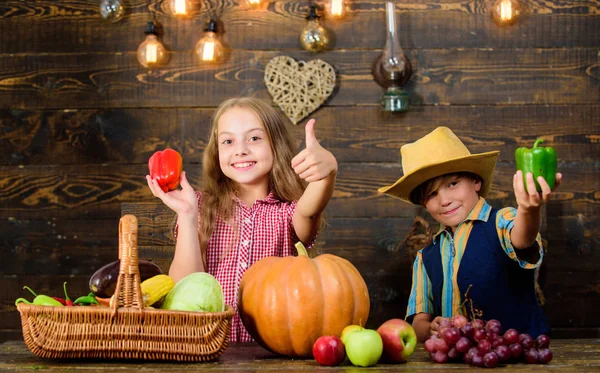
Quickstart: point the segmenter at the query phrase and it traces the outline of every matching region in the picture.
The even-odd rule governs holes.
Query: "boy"
[[[527,193],[520,170],[512,178],[518,208],[493,209],[484,199],[489,192],[499,150],[473,155],[451,130],[445,127],[440,127],[415,142],[402,146],[401,152],[404,175],[392,185],[380,188],[379,191],[413,204],[422,205],[441,226],[430,245],[419,251],[413,266],[413,283],[407,309],[407,319],[411,320],[420,342],[437,333],[440,320],[461,313],[462,296],[471,284],[469,295],[475,307],[483,311],[482,319],[499,319],[504,329],[515,328],[521,333],[528,333],[535,337],[549,332],[547,319],[536,301],[534,271],[541,264],[543,253],[539,231],[541,220],[541,206],[549,200],[551,192],[547,182],[540,176],[537,180],[543,191],[537,194],[532,174],[527,174]],[[563,175],[556,173],[556,187],[560,184]]]

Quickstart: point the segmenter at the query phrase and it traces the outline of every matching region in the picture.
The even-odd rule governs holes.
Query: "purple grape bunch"
[[[462,361],[468,364],[479,367],[494,368],[500,364],[520,362],[531,364],[548,364],[552,359],[552,352],[550,348],[550,338],[543,334],[534,339],[529,334],[521,333],[514,329],[503,331],[500,321],[492,319],[486,322],[480,319],[475,319],[469,322],[465,316],[457,315],[444,319],[440,322],[437,335],[432,335],[425,343],[425,348],[430,354],[432,360],[439,363],[456,362]]]

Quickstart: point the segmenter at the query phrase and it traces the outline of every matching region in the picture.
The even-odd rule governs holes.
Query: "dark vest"
[[[473,221],[473,226],[458,270],[458,283],[463,301],[465,291],[472,285],[469,295],[475,307],[483,311],[482,320],[498,319],[501,323],[504,331],[512,327],[522,333],[529,333],[534,338],[541,334],[549,334],[550,330],[546,317],[538,304],[535,291],[534,269],[522,269],[517,262],[509,258],[501,246],[496,229],[496,209],[492,209],[488,221]],[[433,244],[426,247],[422,252],[423,262],[432,285],[435,316],[441,316],[442,284],[444,279],[441,259],[440,238]]]

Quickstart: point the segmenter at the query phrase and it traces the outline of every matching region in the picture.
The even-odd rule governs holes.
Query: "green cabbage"
[[[171,291],[166,295],[160,309],[186,311],[213,312],[220,312],[224,311],[224,298],[222,288],[219,282],[211,275],[205,272],[197,272],[189,275],[178,281]]]

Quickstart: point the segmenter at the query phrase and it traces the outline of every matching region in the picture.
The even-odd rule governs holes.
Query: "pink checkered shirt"
[[[242,324],[237,308],[238,289],[243,275],[251,265],[268,256],[282,256],[298,255],[293,243],[297,241],[292,224],[292,218],[297,202],[284,202],[276,199],[271,192],[265,199],[256,201],[250,209],[239,199],[235,197],[236,206],[235,211],[235,216],[239,226],[239,240],[235,240],[235,228],[218,218],[209,242],[207,254],[207,272],[213,275],[219,282],[223,288],[225,303],[234,307],[236,311],[233,319],[230,342],[252,342],[253,340]],[[196,192],[200,210],[202,197],[200,193]],[[175,226],[175,238],[179,227]]]

